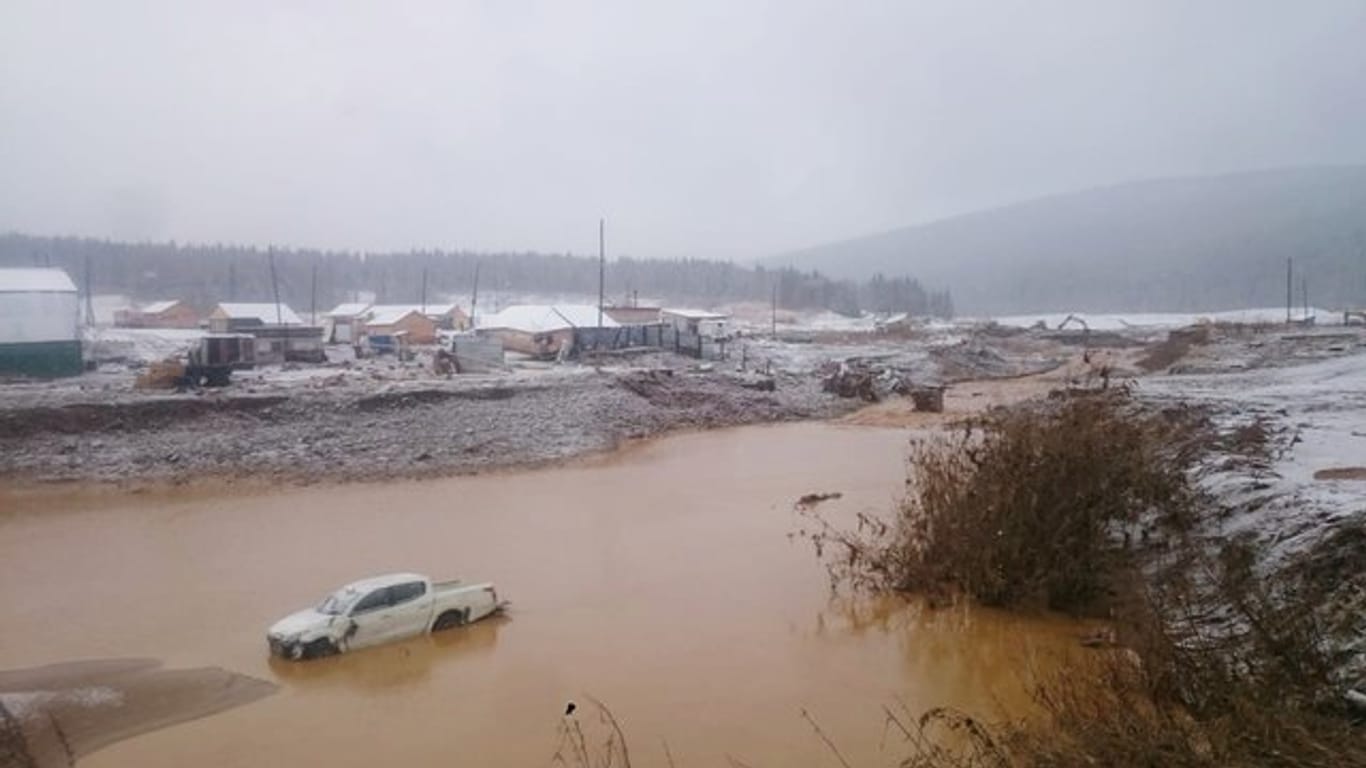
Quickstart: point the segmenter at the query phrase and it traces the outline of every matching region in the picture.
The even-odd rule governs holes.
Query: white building
[[[80,374],[83,368],[80,335],[80,302],[76,286],[62,269],[21,268],[17,269],[0,269],[0,375],[18,375],[38,377],[54,377]]]

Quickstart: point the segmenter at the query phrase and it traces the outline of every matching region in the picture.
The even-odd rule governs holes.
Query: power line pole
[[[317,280],[318,257],[315,255],[313,260],[311,272],[310,309],[310,325],[317,326],[316,318]]]
[[[1292,296],[1293,286],[1293,257],[1287,257],[1286,288],[1286,322],[1288,326],[1291,322],[1292,318],[1292,310],[1293,300]]]
[[[86,325],[93,326],[95,323],[92,288],[93,283],[91,259],[89,253],[85,254],[84,273],[85,293],[86,315]]]
[[[428,270],[425,265],[422,272],[421,291],[421,313],[425,316],[426,314],[427,296],[427,290]]]
[[[603,324],[603,307],[605,299],[604,293],[605,287],[605,219],[600,218],[600,253],[599,276],[599,290],[598,313],[597,326],[601,328]]]
[[[477,306],[480,266],[480,262],[476,261],[474,273],[473,285],[470,314],[469,316],[470,328],[475,328],[475,314]]]
[[[273,293],[277,316],[277,326],[283,326],[281,304],[278,289],[278,285],[273,247],[268,248],[268,261]]]
[[[776,314],[778,298],[778,285],[775,281],[772,291],[771,312],[771,334],[776,340]]]

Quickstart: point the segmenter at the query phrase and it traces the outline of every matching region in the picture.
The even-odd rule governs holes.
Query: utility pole
[[[425,265],[422,272],[421,291],[421,313],[425,316],[426,314],[427,296],[427,290],[428,270]]]
[[[271,279],[273,293],[277,316],[277,326],[283,326],[282,315],[282,310],[279,297],[277,276],[274,255],[274,250],[271,246],[268,250],[268,261]]]
[[[1286,288],[1286,324],[1289,325],[1292,319],[1292,308],[1293,300],[1292,296],[1293,286],[1293,257],[1287,257]]]
[[[599,290],[598,313],[597,325],[600,329],[603,324],[603,307],[605,299],[604,293],[605,287],[605,219],[600,218],[600,252],[599,275]]]
[[[311,272],[310,309],[310,325],[317,326],[316,318],[317,280],[318,257],[315,255],[313,260]]]
[[[475,314],[477,306],[479,279],[480,263],[476,261],[474,273],[473,284],[470,313],[469,319],[471,328],[475,328]]]
[[[229,256],[228,269],[228,286],[227,297],[229,302],[236,301],[236,285],[235,262]]]
[[[774,283],[772,291],[771,314],[771,334],[776,340],[776,313],[778,297],[778,286],[776,282]]]
[[[1301,281],[1303,304],[1303,319],[1307,321],[1309,317],[1309,303],[1307,281],[1307,276],[1303,276]]]
[[[86,314],[86,325],[93,326],[95,323],[92,288],[93,282],[91,261],[89,253],[85,254],[84,271],[85,294]]]

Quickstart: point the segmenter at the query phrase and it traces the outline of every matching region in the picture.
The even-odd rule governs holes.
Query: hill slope
[[[1211,177],[1150,180],[1050,197],[772,257],[765,263],[794,265],[840,276],[913,274],[927,286],[951,289],[959,313],[973,314],[1085,310],[1196,311],[1285,304],[1286,257],[1296,258],[1295,300],[1301,301],[1300,275],[1308,278],[1311,301],[1321,306],[1366,306],[1366,166],[1259,171]]]

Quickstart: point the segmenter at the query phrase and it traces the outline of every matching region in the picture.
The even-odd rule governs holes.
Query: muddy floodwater
[[[837,765],[800,714],[805,707],[850,760],[862,765],[885,765],[882,706],[902,700],[912,709],[951,704],[987,714],[997,707],[1019,709],[1028,671],[1075,647],[1079,626],[1061,620],[958,609],[928,611],[897,601],[832,599],[825,574],[807,543],[789,538],[802,524],[791,503],[807,491],[843,492],[823,509],[836,518],[890,507],[903,485],[907,434],[904,430],[807,423],[679,435],[564,468],[425,481],[248,492],[179,490],[141,494],[0,494],[0,670],[88,658],[151,657],[171,667],[217,666],[275,683],[279,692],[249,705],[114,744],[80,761],[82,766],[546,766],[566,702],[590,695],[608,704],[626,729],[636,765],[664,765],[663,741],[679,766],[725,766],[727,754],[753,765]],[[513,604],[509,616],[429,637],[300,665],[269,660],[263,635],[268,624],[349,580],[397,569],[492,581]]]

